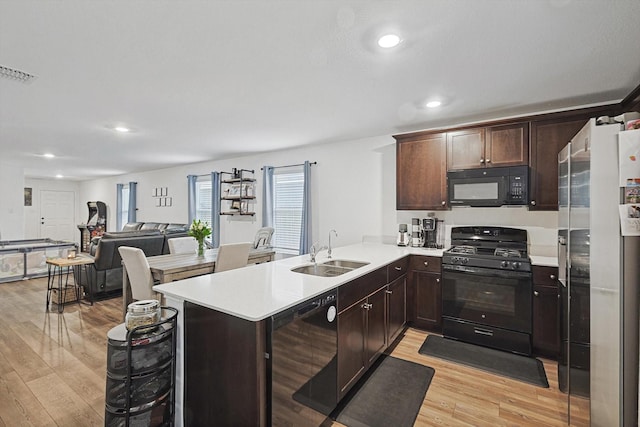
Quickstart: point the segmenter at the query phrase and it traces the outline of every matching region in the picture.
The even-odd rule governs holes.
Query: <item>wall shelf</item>
[[[254,211],[256,198],[255,193],[255,185],[254,170],[240,169],[233,168],[232,172],[220,172],[220,200],[227,203],[222,205],[222,209],[219,215],[240,216],[251,216],[256,215]]]

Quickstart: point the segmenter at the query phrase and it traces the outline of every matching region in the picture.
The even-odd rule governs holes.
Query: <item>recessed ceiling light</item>
[[[55,177],[59,179],[65,177],[63,175],[59,174],[58,173]]]
[[[130,129],[126,127],[120,126],[118,126],[114,128],[114,130],[120,133],[126,133],[130,132]]]
[[[397,46],[400,42],[401,40],[399,36],[395,34],[388,34],[379,38],[378,43],[379,46],[383,48],[391,48]]]
[[[441,104],[441,102],[439,101],[431,101],[426,104],[426,106],[429,108],[435,108],[440,106]]]
[[[44,156],[42,157],[49,158],[55,158],[55,155],[51,153],[46,153],[42,155]]]

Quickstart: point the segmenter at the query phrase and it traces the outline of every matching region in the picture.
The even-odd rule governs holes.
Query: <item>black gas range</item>
[[[531,353],[532,313],[532,295],[533,291],[531,265],[528,255],[528,242],[526,230],[504,227],[468,226],[466,227],[453,227],[451,237],[452,247],[444,252],[442,261],[443,275],[442,279],[443,309],[443,333],[446,337],[527,355]]]

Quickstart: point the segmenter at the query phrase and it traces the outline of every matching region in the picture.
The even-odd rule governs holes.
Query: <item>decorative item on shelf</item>
[[[204,239],[211,235],[211,229],[207,222],[203,222],[198,219],[194,219],[187,234],[195,238],[198,243],[198,256],[204,256]]]
[[[254,177],[255,170],[232,168],[232,172],[221,172],[220,190],[221,200],[226,201],[221,207],[220,215],[236,215],[251,216],[255,215],[254,208],[255,207],[256,193],[255,189],[256,181]]]

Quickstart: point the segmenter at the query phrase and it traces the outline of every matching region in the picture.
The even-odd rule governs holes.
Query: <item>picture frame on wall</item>
[[[156,207],[160,207],[161,205],[161,198],[157,198],[156,201],[155,205]]]
[[[172,206],[172,199],[171,197],[167,197],[165,200],[165,206],[169,207]]]
[[[240,210],[241,208],[241,202],[239,201],[232,201],[230,209],[233,210]]]
[[[242,188],[240,184],[235,184],[229,187],[228,197],[240,197]]]

